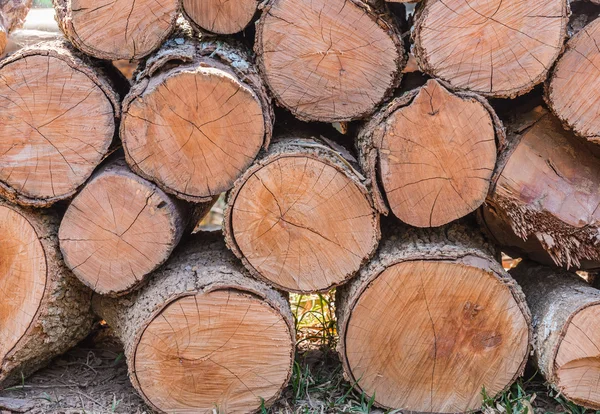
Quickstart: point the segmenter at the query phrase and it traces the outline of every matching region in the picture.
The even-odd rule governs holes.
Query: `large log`
[[[3,138],[0,142],[0,195],[14,202],[25,205],[46,206],[73,195],[106,155],[115,135],[115,126],[120,115],[119,95],[101,64],[76,54],[62,42],[49,42],[22,49],[0,62],[0,134]]]
[[[95,296],[94,308],[108,323],[123,342],[131,380],[134,386],[150,407],[160,412],[194,413],[205,412],[247,413],[258,411],[262,398],[267,407],[276,399],[290,377],[294,358],[295,336],[293,318],[286,298],[267,286],[246,276],[246,272],[232,254],[225,249],[221,236],[199,233],[179,248],[164,266],[156,272],[148,285],[131,296],[117,299]]]
[[[152,183],[134,174],[127,166],[123,158],[118,155],[95,173],[83,189],[70,204],[61,223],[59,234],[60,246],[66,264],[81,281],[99,294],[122,295],[140,286],[150,272],[166,261],[189,227],[193,218],[197,218],[191,206],[166,194]],[[195,208],[206,214],[213,203],[209,202]]]
[[[422,70],[431,75],[445,80],[454,88],[470,90],[491,97],[514,97],[525,93],[546,79],[548,72],[560,54],[567,32],[569,9],[567,0],[514,1],[462,0],[427,0],[419,10],[413,35],[415,43],[414,52]]]
[[[278,103],[288,109],[298,118],[307,121],[339,122],[362,118],[370,115],[383,100],[390,95],[400,81],[402,68],[405,62],[405,53],[398,33],[385,11],[372,8],[360,0],[271,0],[264,7],[262,16],[257,25],[255,49],[260,70]]]
[[[599,230],[600,208],[600,163],[588,144],[564,129],[558,119],[542,107],[537,107],[533,111],[519,117],[508,125],[508,146],[499,161],[485,207],[490,211],[482,215],[488,229],[500,244],[515,246],[541,260],[547,262],[548,256],[557,265],[567,267],[595,267],[600,260],[600,235]],[[514,234],[527,243],[516,243]]]
[[[229,195],[224,220],[224,228],[227,244],[242,261],[252,274],[281,289],[297,292],[325,291],[348,280],[375,251],[380,237],[379,218],[358,167],[349,155],[335,150],[328,141],[292,134],[286,138],[280,138],[236,183]]]
[[[251,21],[258,9],[259,5],[259,0],[238,0],[234,1],[226,0],[183,0],[182,6],[184,14],[193,26],[198,29],[218,34],[232,34],[243,30]]]
[[[388,227],[376,256],[349,284],[339,288],[336,303],[340,341],[338,348],[347,379],[360,391],[373,398],[377,405],[388,408],[400,408],[409,412],[436,413],[461,413],[480,409],[482,402],[482,388],[492,397],[511,385],[523,372],[529,352],[530,333],[530,315],[520,289],[494,258],[491,247],[474,228],[454,225],[433,229],[397,228],[393,224]]]
[[[430,80],[423,86],[406,93],[393,101],[376,114],[360,131],[358,137],[358,146],[362,168],[369,177],[378,209],[386,215],[390,210],[399,218],[408,224],[419,227],[434,227],[446,224],[470,213],[479,207],[485,200],[496,161],[497,145],[504,146],[505,136],[500,121],[485,99],[473,94],[450,92],[436,80]]]
[[[274,118],[270,101],[261,80],[253,68],[250,56],[241,49],[218,40],[197,41],[183,37],[175,37],[168,42],[158,52],[146,61],[142,70],[137,76],[135,84],[123,102],[123,120],[121,126],[121,136],[127,161],[136,173],[154,182],[165,191],[188,201],[199,202],[211,200],[214,196],[230,189],[237,177],[253,162],[261,147],[268,147]]]
[[[596,110],[598,95],[600,91],[600,77],[598,73],[598,65],[600,65],[600,51],[597,47],[600,43],[600,19],[596,19],[585,27],[569,40],[564,53],[558,61],[546,86],[546,100],[553,111],[564,123],[578,134],[596,143],[600,142],[600,123]]]
[[[547,381],[565,397],[577,404],[594,409],[600,409],[600,389],[598,385],[600,381],[600,291],[591,287],[582,279],[575,274],[534,264],[530,262],[523,262],[510,272],[522,287],[532,314],[535,333],[534,354],[536,365]]]
[[[60,218],[53,212],[34,211],[16,207],[0,201],[0,290],[2,297],[0,304],[0,388],[20,382],[31,373],[47,364],[52,358],[68,350],[91,331],[93,316],[91,309],[91,291],[80,284],[63,263],[58,246],[57,231]]]
[[[8,42],[8,36],[15,30],[22,26],[29,11],[32,5],[32,0],[3,0],[0,4],[0,55],[3,54]]]
[[[117,1],[107,0],[53,0],[57,20],[61,30],[69,41],[76,47],[85,53],[100,59],[113,60],[125,59],[129,60],[142,58],[159,48],[174,30],[179,12],[180,0],[121,0]]]

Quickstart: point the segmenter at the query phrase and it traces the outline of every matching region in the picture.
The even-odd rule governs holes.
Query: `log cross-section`
[[[183,0],[182,6],[184,14],[188,19],[192,25],[202,30],[218,34],[232,34],[243,30],[250,22],[256,13],[259,6],[259,0]]]

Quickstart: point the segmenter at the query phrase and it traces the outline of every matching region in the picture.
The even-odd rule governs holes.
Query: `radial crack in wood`
[[[259,0],[183,0],[183,12],[190,22],[193,25],[203,30],[218,34],[232,34],[243,30],[249,24],[256,13],[259,5]]]
[[[276,100],[300,119],[307,121],[337,122],[363,118],[371,114],[399,83],[405,58],[402,43],[396,30],[384,11],[371,8],[359,0],[272,0],[264,6],[263,14],[257,25],[255,48],[260,69]]]
[[[374,252],[379,242],[379,217],[359,173],[352,164],[326,142],[318,139],[293,137],[280,140],[237,181],[229,196],[224,227],[228,245],[254,275],[281,289],[297,292],[325,291],[348,280]]]
[[[414,52],[422,70],[433,76],[446,80],[453,88],[466,89],[491,97],[514,97],[525,93],[546,79],[548,72],[559,55],[567,34],[569,8],[567,0],[542,0],[533,2],[518,0],[427,0],[420,10],[416,20],[414,34],[415,45]]]
[[[361,129],[358,136],[358,144],[362,168],[369,176],[375,198],[382,213],[387,214],[389,209],[400,219],[408,224],[419,227],[434,227],[446,224],[470,213],[479,207],[485,200],[496,161],[497,148],[496,139],[501,146],[504,142],[504,130],[493,110],[482,98],[472,94],[452,94],[436,80],[429,80],[424,86],[407,93],[386,106]],[[381,192],[377,183],[381,183]]]

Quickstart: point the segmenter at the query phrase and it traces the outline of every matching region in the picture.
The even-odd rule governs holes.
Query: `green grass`
[[[33,3],[33,7],[36,8],[49,8],[53,7],[52,2],[52,0],[34,0]]]

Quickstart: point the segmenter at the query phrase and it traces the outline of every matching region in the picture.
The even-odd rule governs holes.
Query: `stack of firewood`
[[[530,354],[548,382],[574,403],[600,409],[600,292],[578,277],[575,270],[595,271],[600,263],[600,26],[597,6],[564,0],[424,0],[413,15],[403,2],[374,0],[148,0],[53,0],[63,39],[26,46],[0,61],[0,300],[0,387],[16,383],[89,334],[96,314],[106,321],[123,343],[132,383],[151,408],[160,412],[252,412],[275,401],[291,377],[295,345],[294,321],[285,292],[323,292],[337,286],[339,352],[347,379],[382,407],[434,413],[467,412],[481,407],[483,395],[496,396],[522,375]],[[28,1],[0,1],[0,50],[27,13]],[[228,193],[222,233],[190,234],[221,193]],[[500,250],[523,261],[508,274],[500,263]],[[136,72],[118,71],[116,63],[136,62]]]

